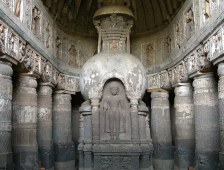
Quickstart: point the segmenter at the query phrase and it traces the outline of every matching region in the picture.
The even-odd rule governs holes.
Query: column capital
[[[25,74],[20,74],[19,73],[18,78],[16,82],[16,86],[24,87],[35,88],[36,88],[38,84],[37,85],[36,77]]]
[[[12,76],[13,72],[12,65],[10,62],[6,61],[1,61],[0,59],[0,74],[6,76]]]
[[[223,62],[219,64],[218,67],[217,73],[218,73],[219,78],[223,78],[224,74],[224,62]]]
[[[169,92],[165,91],[155,91],[157,92],[152,92],[151,95],[152,100],[154,98],[169,98]]]
[[[176,86],[175,85],[174,93],[175,91],[175,95],[182,96],[192,96],[193,94],[193,88],[191,83],[182,83]]]
[[[196,88],[211,87],[217,86],[217,82],[215,81],[213,72],[208,72],[210,73],[203,74],[199,76],[195,77],[194,76],[193,87]]]

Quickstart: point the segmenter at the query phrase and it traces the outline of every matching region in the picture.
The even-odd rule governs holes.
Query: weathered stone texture
[[[219,120],[220,136],[220,155],[219,153],[220,167],[222,169],[224,169],[224,64],[222,63],[218,65],[218,72],[219,78],[218,87],[218,91],[219,107]]]
[[[167,169],[168,170],[173,170],[174,166],[174,159],[173,161],[174,156],[172,144],[171,128],[170,115],[170,109],[169,102],[168,98],[169,94],[168,92],[152,92],[151,95],[152,100],[151,103],[151,110],[152,108],[151,117],[151,125],[152,139],[154,148],[153,159],[153,166],[155,170]]]
[[[207,74],[195,78],[193,83],[194,89],[194,96],[195,128],[195,150],[196,168],[199,170],[207,170],[216,169],[218,165],[219,155],[219,147],[220,149],[219,142],[220,144],[219,137],[219,126],[218,122],[219,118],[218,113],[218,107],[217,84],[214,79],[213,74]]]
[[[183,83],[176,87],[175,88],[175,99],[174,103],[175,111],[175,125],[176,129],[175,146],[175,169],[180,170],[184,170],[191,166],[193,167],[194,163],[195,142],[194,137],[194,115],[193,94],[193,89],[190,83]]]
[[[11,103],[12,97],[12,85],[11,76],[13,72],[12,68],[10,63],[0,61],[0,169],[7,169],[12,170],[13,168],[12,156],[11,141],[11,135],[12,127],[11,123],[12,107],[12,101]]]
[[[39,155],[40,155],[41,167],[45,167],[47,169],[45,170],[50,170],[54,169],[54,152],[53,148],[52,129],[52,87],[48,85],[45,83],[40,83],[38,90],[37,97],[38,97],[37,106],[38,107],[37,112],[37,136]]]
[[[14,164],[16,169],[34,169],[38,170],[40,168],[39,165],[38,151],[37,142],[37,96],[36,91],[37,83],[36,78],[26,75],[20,75],[16,77],[14,86],[13,101],[13,138],[12,140]]]
[[[73,142],[72,142],[71,121],[71,94],[55,93],[53,96],[53,142],[55,153],[55,170],[59,170],[63,169],[70,170],[74,170],[75,168],[75,146]]]

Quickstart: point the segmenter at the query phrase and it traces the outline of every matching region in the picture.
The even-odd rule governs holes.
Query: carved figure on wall
[[[171,40],[170,36],[167,36],[165,39],[164,45],[165,45],[164,51],[166,56],[170,56],[169,55],[171,51]]]
[[[14,50],[14,45],[15,41],[14,36],[12,33],[9,33],[9,43],[8,41],[9,45],[9,49],[12,53]]]
[[[56,53],[57,59],[61,59],[60,53],[62,42],[60,38],[58,37],[57,36],[56,43]]]
[[[213,55],[220,52],[221,44],[221,31],[218,31],[217,34],[215,34],[212,38],[213,48],[212,52],[213,50]]]
[[[29,71],[33,71],[35,66],[33,52],[30,48],[26,48],[25,52],[25,56],[23,61],[25,68]]]
[[[21,0],[16,0],[16,4],[15,2],[16,5],[15,10],[15,14],[19,19],[20,17],[20,12]]]
[[[33,12],[32,15],[32,24],[31,29],[33,33],[33,34],[38,35],[40,34],[40,12],[35,6],[32,11]]]
[[[119,138],[120,124],[120,115],[123,113],[124,103],[122,99],[118,94],[119,94],[119,87],[113,84],[110,88],[110,94],[105,100],[103,104],[103,108],[105,113],[109,115],[109,120],[110,136],[111,140],[114,140],[114,134],[115,132],[116,140],[120,139]]]
[[[19,44],[19,53],[18,58],[19,56],[19,62],[22,62],[24,58],[25,52],[25,47],[26,47],[24,42],[20,41]]]
[[[178,23],[175,27],[176,37],[176,45],[179,50],[180,48],[180,29]]]
[[[0,26],[0,51],[3,52],[5,51],[5,40],[4,27],[1,23]]]
[[[72,67],[76,66],[80,66],[80,62],[78,58],[78,53],[74,45],[71,45],[71,48],[69,50],[69,57],[70,61],[69,62],[69,66],[74,66]]]
[[[153,46],[150,44],[148,44],[146,48],[146,58],[147,56],[146,61],[146,66],[154,64],[153,63]]]
[[[195,28],[194,25],[194,16],[192,8],[191,8],[187,11],[186,16],[186,35],[187,41],[194,33]]]
[[[50,46],[50,26],[48,21],[46,29],[46,47],[49,48]]]

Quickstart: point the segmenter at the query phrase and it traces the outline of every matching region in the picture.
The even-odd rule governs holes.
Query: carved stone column
[[[92,139],[95,140],[100,140],[100,132],[99,119],[100,121],[99,112],[99,100],[101,99],[91,99],[92,111]]]
[[[219,122],[218,109],[218,102],[216,82],[215,81],[212,73],[195,77],[193,83],[194,91],[194,95],[195,129],[195,143],[196,141],[195,147],[196,169],[199,170],[207,170],[216,169],[218,165],[219,147],[219,125],[218,120]]]
[[[175,169],[180,170],[184,170],[188,169],[189,165],[193,167],[194,159],[195,146],[194,133],[194,115],[193,94],[193,89],[190,83],[179,83],[175,88],[175,98],[174,102],[175,112],[175,125],[176,129],[175,146]]]
[[[39,162],[38,154],[37,139],[37,95],[36,91],[37,83],[36,78],[30,75],[26,74],[21,74],[16,77],[14,88],[13,99],[13,136],[12,140],[14,163],[15,165],[15,169],[33,169],[38,170],[40,169]]]
[[[70,170],[74,170],[75,168],[75,146],[72,141],[71,122],[71,95],[58,92],[55,92],[54,96],[53,97],[53,143],[55,151],[55,170],[59,170],[63,169]]]
[[[154,170],[160,170],[164,169],[169,170],[173,170],[174,166],[172,141],[171,130],[170,112],[169,99],[168,101],[169,93],[167,92],[152,92],[151,95],[152,100],[151,103],[152,112],[151,113],[151,124],[152,138],[154,149],[153,158],[153,162]]]
[[[138,112],[138,100],[132,100],[130,101],[131,109],[131,129],[132,127],[131,132],[132,140],[137,141],[139,140],[139,127]]]
[[[13,168],[12,154],[11,143],[11,134],[12,128],[11,124],[12,106],[12,84],[11,77],[13,73],[13,71],[11,67],[13,65],[9,64],[11,63],[0,61],[0,169],[7,169],[12,170]]]
[[[38,97],[37,104],[38,109],[37,112],[37,135],[38,147],[41,163],[41,167],[45,167],[47,169],[45,170],[50,170],[54,169],[54,152],[53,147],[52,128],[52,86],[47,83],[40,83],[37,94],[37,99]]]
[[[219,107],[219,115],[220,131],[220,155],[219,153],[220,167],[222,169],[224,169],[224,141],[223,143],[224,139],[224,63],[222,63],[218,65],[218,72],[219,78],[218,87],[218,91]]]

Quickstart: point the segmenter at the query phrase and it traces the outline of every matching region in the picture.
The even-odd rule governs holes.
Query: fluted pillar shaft
[[[164,169],[169,170],[173,170],[174,166],[173,154],[172,141],[171,130],[170,111],[170,107],[168,98],[170,93],[166,92],[152,92],[151,95],[152,100],[151,105],[152,110],[151,115],[151,121],[152,139],[154,148],[153,159],[153,164],[154,170],[160,170]]]
[[[50,170],[54,169],[54,152],[53,147],[52,128],[52,86],[50,86],[46,83],[40,83],[39,87],[37,91],[37,99],[38,97],[37,104],[38,109],[37,112],[37,136],[39,155],[40,155],[41,167],[45,167],[47,169],[45,170]]]
[[[219,115],[220,131],[220,155],[219,153],[220,167],[222,169],[224,169],[224,63],[222,63],[218,65],[218,72],[219,78],[218,87],[218,91],[219,107]]]
[[[53,97],[53,143],[55,151],[55,170],[60,170],[64,169],[69,170],[74,170],[75,168],[75,146],[72,141],[71,122],[71,96],[70,94],[58,93],[56,92]]]
[[[37,137],[37,95],[36,91],[37,83],[36,78],[26,75],[20,74],[22,75],[17,76],[14,86],[13,99],[13,139],[12,137],[13,145],[12,143],[13,149],[13,155],[15,167],[16,170],[24,169],[28,169],[39,170],[39,160],[38,156]]]
[[[207,170],[216,169],[218,165],[219,145],[219,127],[218,120],[219,122],[218,109],[218,101],[216,81],[214,79],[213,74],[207,74],[195,78],[193,83],[194,89],[194,95],[195,129],[195,146],[196,170]]]
[[[12,156],[11,141],[11,135],[12,127],[11,123],[12,107],[12,84],[11,77],[13,73],[12,67],[10,63],[0,61],[0,169],[7,169],[12,170],[13,168]]]
[[[175,146],[175,169],[180,170],[184,170],[188,169],[189,165],[193,167],[194,161],[195,144],[194,135],[194,115],[193,94],[193,89],[190,83],[183,83],[175,87],[175,98],[174,102],[175,112],[175,125],[176,129]]]

